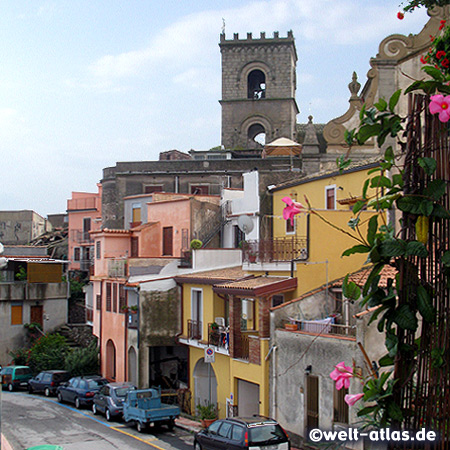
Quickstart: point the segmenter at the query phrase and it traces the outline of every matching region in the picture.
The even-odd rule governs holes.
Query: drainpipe
[[[103,344],[102,339],[102,335],[103,307],[104,307],[103,300],[103,279],[100,283],[100,307],[99,328],[99,340],[100,342],[99,349],[100,367],[102,375],[103,373],[102,368],[103,370],[102,348],[102,344]]]

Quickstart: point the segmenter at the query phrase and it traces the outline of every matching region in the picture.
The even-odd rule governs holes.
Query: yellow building
[[[195,273],[176,277],[176,281],[182,287],[183,329],[179,342],[189,346],[189,372],[193,412],[197,405],[210,403],[218,406],[220,418],[237,415],[269,414],[269,365],[271,352],[270,343],[270,308],[291,300],[322,285],[361,268],[367,258],[366,254],[342,258],[342,251],[358,243],[337,227],[356,235],[347,225],[353,214],[350,208],[357,200],[368,171],[377,164],[350,168],[341,175],[337,172],[307,177],[273,188],[272,238],[255,241],[247,241],[243,247],[243,263],[242,267]],[[281,198],[288,196],[305,204],[304,195],[308,197],[312,210],[296,216],[293,226],[282,218],[284,205]],[[365,211],[361,214],[362,234],[365,237],[367,223],[374,213]],[[214,363],[204,362],[214,355]],[[212,355],[205,353],[209,348]]]
[[[220,418],[235,415],[246,416],[256,414],[268,415],[269,407],[268,365],[267,356],[269,352],[270,324],[269,310],[274,296],[293,291],[296,287],[297,279],[284,276],[249,275],[243,271],[241,266],[229,269],[215,270],[176,277],[176,282],[182,285],[183,331],[179,341],[189,346],[190,383],[192,394],[192,406],[193,412],[197,405],[213,404],[218,406]],[[214,353],[214,363],[207,363],[208,356],[205,352],[209,347]]]

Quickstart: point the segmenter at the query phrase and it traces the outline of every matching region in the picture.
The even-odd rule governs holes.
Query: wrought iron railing
[[[108,277],[119,278],[119,277],[123,278],[127,277],[127,260],[125,259],[109,259],[108,262]]]
[[[212,323],[208,323],[208,345],[215,346],[221,348],[228,349],[229,334],[224,327],[217,327],[217,325]]]
[[[89,231],[75,230],[70,230],[70,238],[71,242],[77,243],[80,244],[92,243],[93,241],[92,236],[91,236]]]
[[[294,237],[290,238],[281,238],[267,239],[255,241],[246,241],[243,246],[243,261],[248,263],[279,262],[298,260],[308,260],[308,240],[305,236],[301,238]]]
[[[242,333],[241,336],[241,347],[238,355],[236,355],[239,359],[248,360],[249,358],[249,338],[248,334]]]
[[[322,321],[304,321],[300,320],[295,322],[298,330],[322,335],[334,335],[356,337],[356,327],[349,325],[344,325],[332,323],[325,323]]]
[[[189,319],[188,322],[188,338],[191,339],[196,339],[198,340],[202,338],[202,322],[194,320]]]

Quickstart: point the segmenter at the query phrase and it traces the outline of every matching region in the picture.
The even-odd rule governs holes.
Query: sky
[[[257,38],[263,30],[269,38],[278,30],[282,38],[292,29],[295,38],[297,53],[297,101],[300,111],[296,121],[304,124],[312,114],[315,123],[324,123],[347,112],[350,95],[348,88],[354,70],[363,86],[370,66],[369,59],[377,55],[379,43],[388,35],[418,33],[427,21],[426,11],[421,9],[398,20],[399,2],[395,0],[198,0],[0,0],[0,177],[1,183],[0,210],[30,209],[45,217],[49,214],[65,212],[72,191],[96,192],[104,168],[114,166],[117,161],[140,161],[157,160],[160,152],[175,149],[186,152],[191,149],[204,150],[220,145],[221,125],[221,61],[218,43],[224,22],[226,38],[231,39],[236,32],[244,39],[249,31]]]

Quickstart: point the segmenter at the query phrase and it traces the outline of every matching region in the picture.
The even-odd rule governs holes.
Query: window
[[[295,234],[296,224],[296,219],[294,216],[293,221],[291,221],[291,219],[285,221],[286,225],[286,234]]]
[[[191,185],[190,187],[191,191],[191,194],[196,195],[208,195],[209,193],[209,185]]]
[[[217,435],[218,430],[220,426],[223,422],[221,421],[215,421],[209,426],[208,430],[210,434]]]
[[[234,424],[231,435],[231,440],[240,442],[243,440],[245,431],[246,430],[242,427]]]
[[[336,187],[337,186],[334,185],[330,186],[326,186],[325,189],[325,201],[326,209],[328,210],[332,210],[336,209],[336,197],[335,193],[336,191]]]
[[[255,330],[255,303],[253,299],[242,299],[241,327],[241,331],[251,330]]]
[[[163,186],[161,185],[148,185],[144,186],[144,193],[150,193],[159,192],[163,192]]]
[[[345,395],[348,394],[348,389],[343,388],[339,390],[333,389],[334,400],[333,398],[334,410],[333,421],[338,423],[349,424],[349,409],[347,404],[345,401]]]
[[[275,307],[281,305],[283,302],[284,304],[284,294],[278,294],[272,296],[272,307]]]
[[[266,92],[265,74],[262,71],[257,69],[250,72],[248,76],[248,99],[252,99],[256,100],[260,99],[265,98]]]
[[[83,241],[85,242],[89,242],[90,237],[89,232],[91,229],[91,218],[83,218]]]
[[[132,237],[131,240],[131,257],[138,257],[139,255],[139,238],[135,237]]]
[[[127,292],[124,285],[120,283],[119,288],[119,310],[120,312],[124,312],[124,309],[127,305]]]
[[[101,259],[101,243],[102,242],[98,241],[96,243],[96,259]]]
[[[111,311],[112,295],[112,288],[111,283],[106,282],[106,311]]]
[[[118,285],[117,283],[113,283],[113,296],[112,300],[113,312],[117,312],[118,300]]]
[[[100,294],[97,294],[96,297],[96,308],[97,310],[101,310],[102,306],[102,298]]]
[[[227,422],[224,422],[220,428],[217,435],[226,438],[227,438],[229,433],[232,426],[233,425]]]
[[[133,203],[132,206],[132,221],[133,223],[137,223],[141,222],[141,203]]]
[[[81,258],[80,247],[75,247],[74,250],[74,261],[80,261]]]
[[[190,338],[197,339],[202,339],[202,290],[198,289],[191,289],[191,317],[192,323],[191,327],[192,327],[190,334],[191,334]]]
[[[11,306],[11,325],[22,325],[23,323],[23,304],[21,303],[12,303]]]

